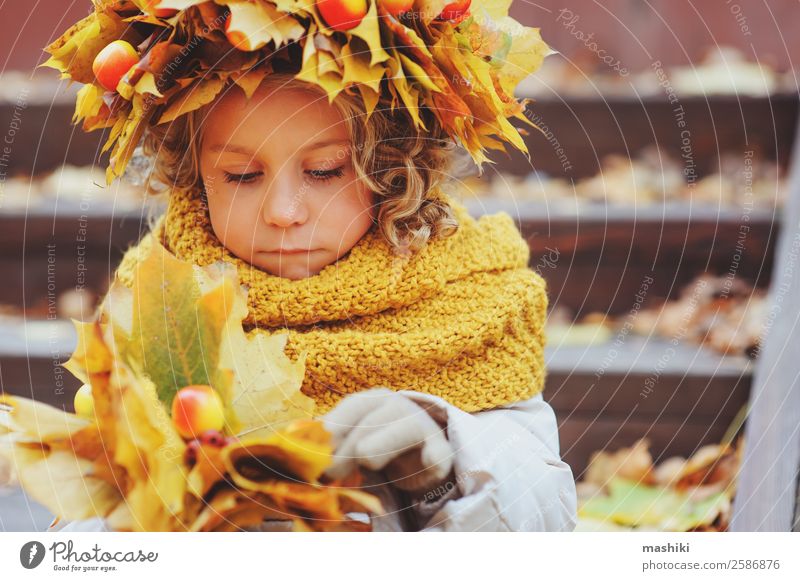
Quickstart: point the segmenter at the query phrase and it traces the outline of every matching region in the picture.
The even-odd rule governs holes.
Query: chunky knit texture
[[[127,250],[115,276],[130,287],[136,261],[147,254],[154,237],[178,257],[204,267],[220,259],[236,265],[241,283],[248,287],[248,314],[243,323],[247,333],[289,332],[286,353],[293,360],[306,349],[308,353],[302,391],[316,400],[318,414],[325,413],[347,394],[382,385],[397,391],[407,389],[436,395],[470,413],[533,397],[543,389],[545,374],[543,348],[545,343],[544,326],[548,299],[545,280],[528,267],[529,248],[510,215],[501,213],[474,219],[460,203],[440,190],[429,194],[446,200],[453,208],[460,225],[453,237],[432,240],[421,250],[408,256],[393,250],[374,225],[347,254],[314,276],[295,281],[267,273],[230,253],[213,233],[205,204],[198,193],[172,191],[167,210],[138,245]]]

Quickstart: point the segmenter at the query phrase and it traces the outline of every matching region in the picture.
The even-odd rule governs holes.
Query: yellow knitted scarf
[[[230,253],[213,233],[206,207],[199,194],[171,192],[167,210],[138,246],[128,249],[115,276],[130,287],[135,262],[147,252],[154,236],[179,258],[204,266],[221,259],[236,265],[241,283],[248,286],[248,317],[243,321],[246,332],[289,332],[286,353],[294,361],[303,350],[308,350],[303,392],[315,399],[318,413],[325,413],[347,394],[377,386],[434,394],[470,413],[533,397],[542,390],[545,376],[543,349],[545,343],[544,324],[548,300],[545,281],[528,267],[529,247],[506,212],[474,219],[460,203],[440,191],[430,194],[443,197],[453,208],[460,225],[454,236],[430,241],[423,249],[407,257],[395,252],[374,226],[347,254],[314,276],[295,281],[267,273]]]

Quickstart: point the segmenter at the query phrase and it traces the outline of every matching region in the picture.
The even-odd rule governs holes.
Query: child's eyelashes
[[[344,173],[344,165],[331,169],[318,169],[306,170],[305,173],[315,181],[326,182],[332,179],[342,177]],[[238,174],[224,171],[224,181],[227,183],[233,183],[246,184],[253,183],[264,173],[260,171]]]
[[[328,170],[306,170],[306,174],[310,176],[313,180],[319,181],[326,182],[332,179],[341,177],[344,173],[344,165]]]
[[[257,172],[252,172],[241,174],[236,174],[225,171],[224,174],[224,180],[229,183],[234,182],[242,184],[252,183],[254,181],[263,173],[259,171]]]

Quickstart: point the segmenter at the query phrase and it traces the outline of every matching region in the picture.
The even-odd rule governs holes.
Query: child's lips
[[[276,249],[278,250],[265,251],[266,254],[275,255],[287,255],[306,254],[315,251],[317,249]]]

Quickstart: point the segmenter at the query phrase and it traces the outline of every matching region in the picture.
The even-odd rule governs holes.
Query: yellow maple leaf
[[[109,186],[114,179],[122,176],[125,168],[141,138],[149,121],[152,117],[156,108],[150,105],[146,97],[137,93],[132,96],[132,104],[128,119],[123,118],[125,122],[118,133],[114,136],[114,146],[110,158],[110,163],[105,174]],[[113,140],[110,136],[108,144]]]
[[[104,89],[92,83],[83,86],[77,93],[75,111],[72,118],[72,122],[75,123],[84,118],[97,116],[104,102],[103,97]]]
[[[209,75],[196,80],[183,92],[177,100],[171,103],[161,115],[158,120],[157,124],[161,124],[173,121],[178,117],[184,114],[197,109],[204,105],[213,101],[223,88],[226,81],[218,76]]]
[[[53,68],[61,72],[61,77],[82,83],[93,83],[95,78],[92,68],[93,62],[98,53],[110,42],[121,39],[131,42],[134,46],[142,40],[138,33],[126,23],[113,11],[95,12],[76,23],[45,49],[51,56],[39,66]]]
[[[0,396],[0,402],[10,408],[0,413],[4,417],[5,433],[0,434],[0,454],[7,458],[13,467],[20,484],[29,496],[60,517],[70,520],[107,515],[123,498],[118,489],[95,474],[95,461],[86,455],[99,456],[103,450],[99,431],[90,421],[45,404],[28,399],[11,396]]]
[[[390,58],[389,54],[384,48],[381,39],[380,22],[377,12],[377,2],[371,2],[366,14],[358,25],[348,31],[350,36],[359,38],[365,42],[370,53],[370,65],[374,66],[379,63],[382,63]]]
[[[247,490],[260,491],[262,486],[275,480],[315,483],[332,462],[330,437],[318,421],[292,423],[285,429],[265,437],[247,437],[225,448],[222,459],[236,484]],[[302,427],[305,423],[312,427],[311,429]]]
[[[318,85],[327,92],[328,99],[331,103],[343,89],[338,64],[334,61],[335,67],[330,67],[330,55],[324,56],[326,51],[317,49],[316,35],[317,25],[311,22],[303,49],[301,70],[295,75],[297,79]]]
[[[374,66],[370,64],[369,51],[366,50],[355,53],[353,51],[354,42],[352,41],[348,44],[343,46],[340,57],[344,67],[343,83],[364,84],[376,92],[380,90],[380,82],[385,73],[385,68],[381,65]]]
[[[305,28],[291,15],[281,12],[272,4],[268,2],[251,2],[247,0],[218,0],[219,4],[227,5],[230,11],[230,18],[226,33],[228,38],[239,50],[254,51],[272,42],[277,49],[284,44],[298,40],[305,32]]]

